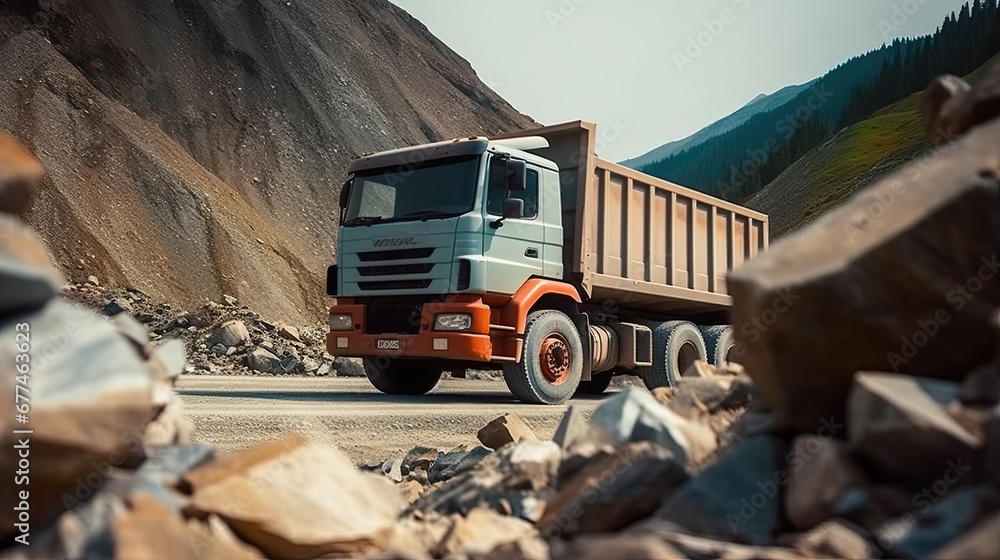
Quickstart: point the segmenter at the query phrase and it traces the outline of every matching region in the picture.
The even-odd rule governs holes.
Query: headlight
[[[437,314],[435,322],[435,330],[440,331],[463,331],[470,330],[472,326],[472,314]]]
[[[331,314],[328,319],[330,331],[348,331],[354,329],[354,325],[353,316],[350,314]]]

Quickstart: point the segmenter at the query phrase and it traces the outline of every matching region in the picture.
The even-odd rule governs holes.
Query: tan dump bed
[[[768,247],[768,216],[596,157],[597,127],[592,123],[580,121],[501,136],[496,139],[539,135],[549,140],[550,148],[531,151],[558,164],[561,172],[564,234],[564,261],[567,277],[595,302],[686,318],[711,317],[727,312],[731,302],[726,289],[725,274]]]

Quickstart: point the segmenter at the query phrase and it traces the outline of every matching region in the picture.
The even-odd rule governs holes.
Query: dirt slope
[[[49,173],[27,219],[39,230],[65,273],[78,281],[94,273],[104,282],[133,287],[187,308],[227,292],[273,319],[312,324],[326,303],[322,288],[326,266],[334,260],[338,194],[346,162],[361,154],[430,140],[514,130],[533,124],[480,82],[469,64],[432,36],[422,24],[385,0],[151,0],[139,3],[122,0],[24,0],[0,5],[0,128],[24,142],[41,157]]]
[[[770,215],[772,236],[779,237],[799,229],[848,199],[857,190],[923,153],[931,147],[931,142],[924,137],[923,119],[918,106],[920,94],[914,95],[877,113],[870,118],[839,132],[825,143],[809,152],[748,201],[747,206]]]

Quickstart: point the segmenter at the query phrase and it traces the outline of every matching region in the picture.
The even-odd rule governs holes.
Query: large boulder
[[[326,555],[359,555],[381,550],[390,543],[397,516],[405,505],[403,498],[390,482],[383,478],[358,471],[347,457],[335,450],[318,444],[311,444],[297,436],[257,448],[238,455],[222,458],[183,475],[184,486],[191,493],[189,513],[201,517],[215,514],[225,520],[236,534],[272,558],[314,558]]]
[[[737,445],[715,463],[681,487],[663,505],[656,515],[657,519],[670,522],[696,534],[715,539],[759,546],[771,546],[784,527],[783,493],[788,480],[790,465],[786,462],[787,444],[772,436],[757,436]]]
[[[935,141],[943,143],[953,140],[977,125],[1000,116],[1000,63],[993,65],[976,85],[971,87],[959,77],[947,75],[936,78],[926,90],[922,101],[928,134]]]
[[[547,539],[566,538],[579,534],[617,531],[655,512],[668,492],[686,482],[689,477],[683,464],[677,461],[669,451],[651,441],[624,444],[613,454],[597,458],[561,485],[559,492],[547,505],[544,516],[539,522],[539,530]]]
[[[495,450],[507,444],[525,440],[537,441],[537,438],[525,421],[518,415],[508,413],[493,420],[477,432],[477,437],[484,446]]]
[[[1000,496],[996,489],[988,487],[965,487],[951,490],[942,496],[931,494],[931,499],[925,494],[921,496],[923,508],[916,518],[902,519],[896,524],[887,526],[882,529],[879,544],[894,557],[909,558],[938,558],[935,552],[958,540],[968,531],[973,529],[983,521],[1000,511]],[[895,527],[899,527],[901,531],[894,531]],[[992,539],[998,538],[995,532]]]
[[[701,462],[717,449],[716,435],[706,426],[700,422],[689,420],[662,405],[646,390],[630,387],[603,402],[592,414],[591,425],[601,430],[616,444],[629,442],[648,441],[656,443],[672,452],[676,458],[684,464],[695,464]]]
[[[272,353],[262,348],[256,348],[245,357],[246,365],[252,370],[264,373],[285,373],[284,368],[281,360]]]
[[[248,329],[243,321],[237,320],[233,320],[225,323],[215,330],[210,336],[208,340],[208,345],[212,346],[219,344],[227,348],[249,344],[251,341],[251,336]]]
[[[808,558],[843,558],[852,559],[873,558],[877,552],[862,535],[862,531],[856,527],[839,520],[830,520],[795,538],[793,547]]]
[[[790,470],[788,486],[785,498],[787,517],[794,526],[801,530],[808,530],[833,517],[833,510],[839,497],[851,488],[865,483],[866,479],[861,468],[853,459],[842,441],[810,435],[800,435],[793,442],[791,455],[796,466]]]
[[[179,560],[213,559],[252,560],[265,558],[258,551],[235,538],[224,524],[209,523],[204,525],[194,522],[187,523],[157,501],[145,494],[138,494],[130,500],[131,509],[118,517],[113,523],[112,532],[116,560],[155,560],[163,557],[168,551],[171,558]]]
[[[423,512],[435,512],[443,514],[467,514],[475,508],[499,509],[530,521],[538,521],[544,507],[544,491],[549,491],[555,482],[561,458],[561,450],[556,443],[526,440],[506,446],[482,460],[474,467],[433,488],[413,504],[412,509]]]
[[[15,141],[0,133],[0,213],[19,215],[24,211],[28,204],[33,190],[41,179],[43,170],[40,162]]]
[[[428,471],[433,463],[437,460],[440,454],[436,449],[421,446],[417,446],[410,450],[404,457],[400,465],[400,469],[401,475],[406,476],[413,472],[421,470]]]
[[[849,415],[848,429],[850,446],[888,479],[918,485],[929,483],[954,470],[958,479],[970,480],[964,474],[978,466],[982,442],[979,436],[970,432],[945,410],[946,404],[956,401],[960,388],[958,384],[944,381],[889,374],[863,372],[858,374],[848,405]]]
[[[48,252],[34,233],[18,219],[0,212],[0,316],[15,313],[37,310],[58,294],[63,281],[61,276],[50,263]]]
[[[656,536],[651,535],[609,534],[586,536],[567,543],[558,542],[553,548],[552,559],[557,560],[614,560],[618,559],[637,560],[660,560],[686,557],[686,555]]]
[[[769,251],[729,275],[727,284],[734,301],[732,316],[742,363],[770,403],[781,410],[801,432],[816,432],[823,422],[843,422],[846,398],[854,372],[866,370],[886,371],[957,380],[995,356],[992,314],[1000,304],[1000,264],[996,255],[1000,241],[1000,120],[979,127],[959,141],[878,181],[800,232],[773,245]]]
[[[16,395],[22,396],[20,404],[27,405],[22,417],[15,416],[14,410],[0,418],[0,445],[12,452],[0,454],[0,472],[10,473],[11,480],[0,486],[0,503],[16,504],[19,491],[29,491],[27,486],[16,483],[14,473],[19,470],[19,453],[30,454],[30,492],[30,519],[32,527],[43,527],[67,507],[67,500],[81,481],[85,481],[91,493],[105,483],[109,470],[135,466],[143,457],[142,439],[146,425],[154,416],[153,392],[156,381],[153,373],[133,344],[100,317],[59,300],[53,300],[34,314],[0,318],[0,339],[11,343],[0,345],[0,398],[14,406]],[[0,511],[0,537],[9,535],[19,514],[10,507]],[[24,336],[26,354],[21,352],[14,343],[18,332]],[[22,354],[30,355],[29,368],[17,369]],[[26,429],[32,433],[14,433]]]
[[[480,446],[470,450],[458,449],[444,453],[433,463],[428,471],[428,480],[432,484],[450,479],[474,467],[481,461],[492,453],[490,449]]]
[[[931,557],[943,560],[994,560],[1000,557],[1000,541],[997,537],[1000,532],[1000,515],[994,514],[986,520],[980,523],[943,547],[932,553]]]
[[[535,546],[545,551],[545,546],[533,525],[519,518],[505,516],[487,509],[477,508],[464,517],[457,518],[452,528],[436,550],[443,557],[479,557],[487,555],[494,551],[498,546],[519,541],[537,541]]]

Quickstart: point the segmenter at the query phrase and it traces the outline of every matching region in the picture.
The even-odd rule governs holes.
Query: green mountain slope
[[[809,152],[748,201],[747,206],[770,215],[772,236],[778,237],[797,230],[843,202],[858,189],[924,153],[932,147],[932,143],[925,138],[923,117],[920,110],[921,92],[912,95],[877,112],[867,119],[840,131],[830,140]],[[999,54],[965,79],[973,84],[992,64],[1000,62]]]
[[[994,0],[977,0],[963,6],[958,13],[951,13],[934,33],[925,36],[901,38],[845,62],[818,79],[814,85],[785,103],[761,113],[723,134],[657,161],[640,166],[639,170],[707,193],[741,203],[753,197],[793,164],[816,148],[838,140],[839,131],[870,118],[877,111],[923,89],[935,76],[945,73],[963,76],[973,72],[1000,50],[1000,9]]]

